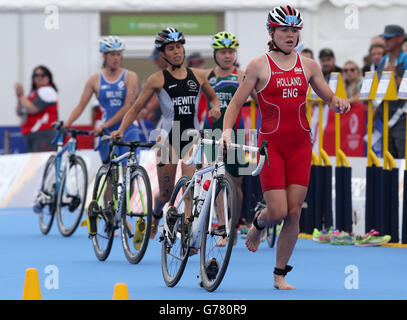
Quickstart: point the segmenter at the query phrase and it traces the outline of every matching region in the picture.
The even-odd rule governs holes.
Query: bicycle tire
[[[185,206],[180,214],[181,219],[177,218],[176,222],[174,222],[174,229],[180,227],[181,232],[177,231],[177,237],[173,237],[173,241],[171,241],[164,228],[161,240],[162,239],[161,261],[163,278],[168,287],[173,287],[178,283],[182,276],[189,257],[190,248],[189,247],[189,238],[190,234],[189,230],[191,223],[186,224],[185,217]],[[192,178],[187,175],[183,175],[177,182],[175,186],[169,202],[169,207],[176,206],[180,203],[177,203],[179,193]],[[190,209],[192,208],[193,190],[193,186],[189,191],[191,201],[190,202]],[[165,220],[168,213],[168,209],[164,216]],[[175,261],[168,261],[173,256]],[[182,203],[180,208],[182,209]]]
[[[57,222],[60,233],[64,236],[67,237],[71,236],[77,228],[81,220],[86,201],[88,178],[86,163],[80,156],[73,156],[69,162],[69,171],[66,167],[65,173],[62,179],[58,194],[56,209],[57,217]],[[71,167],[78,165],[82,174],[80,174],[75,177],[71,177],[74,183],[68,179],[68,172],[72,175]],[[67,205],[63,205],[64,195],[76,193],[75,195],[70,195],[69,203]],[[72,221],[74,222],[69,226],[67,226],[67,220]],[[69,190],[69,188],[73,189],[71,184],[75,185],[76,190]],[[63,209],[67,209],[67,212],[63,214]],[[79,198],[77,195],[79,192]],[[74,174],[76,174],[75,170]],[[76,215],[76,217],[72,216]]]
[[[99,212],[96,217],[96,221],[97,231],[95,235],[91,235],[94,251],[98,260],[105,261],[109,255],[111,250],[114,237],[114,216],[112,210],[115,210],[109,206],[113,203],[113,191],[108,199],[105,199],[104,193],[106,190],[107,184],[111,184],[111,176],[112,172],[110,171],[108,166],[104,164],[98,170],[96,175],[94,187],[92,195],[92,202],[96,201],[98,210]],[[88,220],[91,219],[88,211]],[[103,177],[107,177],[104,180]]]
[[[200,267],[201,285],[209,292],[216,290],[222,281],[226,272],[230,259],[235,239],[236,239],[237,233],[236,227],[238,218],[236,208],[237,199],[236,190],[233,181],[227,176],[223,176],[216,189],[214,202],[216,205],[216,201],[219,195],[223,196],[224,193],[219,192],[222,190],[227,190],[226,194],[227,200],[228,217],[230,217],[230,226],[228,239],[225,247],[216,246],[222,232],[216,230],[212,220],[210,221],[210,215],[207,211],[204,227],[202,234],[200,260]],[[208,266],[214,261],[217,266],[217,272],[213,271],[209,275]],[[208,232],[209,224],[210,222],[213,227],[211,233]],[[213,252],[218,251],[216,254]]]
[[[52,155],[48,159],[45,166],[42,179],[41,186],[41,192],[45,192],[51,196],[52,200],[42,208],[39,214],[39,218],[40,228],[41,232],[45,235],[49,233],[54,219],[56,206],[56,188],[57,166],[57,160],[56,156]]]
[[[267,242],[270,248],[273,248],[275,244],[276,240],[277,229],[277,225],[272,225],[274,226],[268,226],[267,229],[267,238],[266,236]]]
[[[122,201],[122,206],[121,215],[122,213],[121,232],[122,244],[125,255],[129,263],[136,264],[141,261],[147,249],[148,244],[151,231],[152,219],[152,195],[151,186],[148,174],[144,168],[138,165],[133,165],[126,168],[126,172],[130,169],[130,190],[125,190]],[[142,223],[144,232],[140,231],[142,235],[142,239],[135,237],[135,233],[140,226]],[[131,210],[131,204],[134,204],[135,210]],[[137,243],[135,239],[139,240]],[[132,244],[129,243],[131,240]]]

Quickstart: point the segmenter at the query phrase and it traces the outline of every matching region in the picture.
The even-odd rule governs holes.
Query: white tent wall
[[[21,81],[27,93],[29,89],[31,72],[36,65],[43,64],[49,66],[54,75],[59,91],[60,98],[59,102],[60,118],[65,120],[78,101],[87,78],[101,68],[101,57],[98,51],[98,41],[100,37],[100,11],[157,12],[161,10],[183,12],[216,10],[225,12],[225,29],[235,32],[240,42],[238,57],[242,68],[246,67],[250,60],[264,53],[267,49],[268,35],[265,28],[267,12],[275,4],[270,1],[256,1],[239,5],[237,1],[223,1],[221,8],[213,1],[188,1],[174,0],[169,10],[162,0],[156,0],[148,2],[135,0],[111,1],[106,0],[94,1],[55,1],[58,7],[58,29],[46,29],[46,20],[50,14],[45,11],[49,2],[41,1],[13,1],[1,0],[0,5],[0,37],[7,40],[7,50],[2,50],[3,75],[0,79],[2,96],[0,125],[19,125],[19,120],[14,111],[16,102],[13,86],[16,81]],[[328,47],[333,49],[337,58],[337,64],[341,66],[347,59],[352,59],[361,66],[363,57],[367,52],[371,38],[381,33],[386,24],[399,24],[406,28],[407,1],[398,1],[365,0],[358,2],[361,6],[348,5],[352,1],[336,0],[327,1],[317,0],[288,1],[299,7],[304,15],[304,28],[301,32],[301,39],[305,46],[311,48],[316,56],[321,48]],[[151,53],[154,37],[125,37],[128,50],[126,56],[146,57]],[[186,53],[200,49],[207,58],[211,56],[208,36],[189,36],[187,40]],[[80,124],[90,124],[90,109],[76,122]],[[350,21],[352,15],[358,21]]]

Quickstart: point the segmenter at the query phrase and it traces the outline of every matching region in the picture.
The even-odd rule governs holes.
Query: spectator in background
[[[380,78],[383,71],[392,71],[395,77],[397,88],[400,86],[401,81],[404,71],[407,70],[407,52],[402,50],[403,42],[405,41],[406,37],[404,30],[401,26],[395,25],[386,25],[384,31],[380,36],[384,39],[386,54],[380,61],[377,71]],[[405,106],[405,100],[398,100],[394,101],[389,101],[389,133],[388,150],[395,159],[404,158],[405,152],[406,115]],[[380,106],[379,111],[380,118],[382,118],[383,108]]]
[[[314,59],[313,51],[312,50],[308,48],[304,48],[301,52],[300,54],[303,56],[307,57],[311,59]]]
[[[18,101],[16,111],[18,116],[22,118],[21,130],[24,137],[28,152],[55,151],[57,146],[50,144],[56,134],[52,127],[52,123],[58,121],[58,99],[57,88],[54,83],[52,73],[47,67],[41,65],[34,68],[31,79],[32,79],[31,89],[29,95],[25,97],[23,87],[20,82],[15,84],[15,90]]]
[[[363,77],[367,71],[374,71],[376,70],[381,59],[384,56],[385,52],[385,48],[383,44],[379,43],[376,42],[371,44],[369,49],[369,53],[368,58],[369,56],[369,61],[366,65],[366,62],[364,66],[362,69]]]
[[[327,48],[320,50],[319,54],[319,58],[322,71],[326,82],[329,82],[330,73],[333,72],[337,72],[342,73],[342,69],[340,67],[336,66],[336,61],[334,53],[331,49]]]
[[[188,67],[203,69],[204,67],[205,60],[200,53],[196,52],[193,53],[187,57],[187,63]]]
[[[343,76],[347,97],[350,104],[354,103],[359,101],[360,94],[360,90],[362,82],[361,71],[357,64],[353,61],[347,61],[344,65],[343,72]]]

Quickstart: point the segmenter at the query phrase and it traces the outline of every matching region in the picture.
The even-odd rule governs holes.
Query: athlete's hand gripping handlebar
[[[250,174],[253,176],[257,176],[261,171],[265,161],[266,161],[269,166],[268,150],[267,152],[268,141],[263,139],[262,145],[259,147],[244,145],[237,144],[231,143],[228,148],[237,149],[239,148],[245,151],[253,152],[257,152],[261,155],[257,166],[255,170]],[[201,145],[212,145],[214,144],[219,146],[220,142],[215,140],[200,138],[197,143],[193,145],[193,149],[192,154],[188,161],[185,163],[190,166],[196,157],[198,152]]]

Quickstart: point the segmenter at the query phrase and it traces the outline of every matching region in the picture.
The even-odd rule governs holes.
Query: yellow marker
[[[129,297],[127,285],[124,283],[116,283],[114,287],[113,300],[129,300]]]
[[[398,92],[398,99],[403,100],[407,100],[407,73],[405,70],[404,72],[401,83],[400,84]],[[405,165],[405,170],[407,170],[407,151],[405,154],[405,160],[406,158]],[[405,149],[406,151],[407,149],[407,130],[406,130]],[[406,125],[407,123],[407,116],[406,118]]]
[[[384,159],[383,169],[387,169],[390,163],[392,167],[394,164],[394,159],[392,155],[388,151],[388,137],[389,105],[389,101],[393,101],[398,100],[395,80],[392,71],[384,71],[379,82],[378,87],[376,93],[376,99],[384,101],[383,120],[383,161]]]
[[[340,135],[341,131],[340,120],[340,114],[335,112],[335,146],[336,162],[336,166],[342,166],[349,167],[349,162],[344,152],[340,149],[341,143]],[[330,76],[329,85],[331,89],[338,97],[343,99],[347,99],[346,90],[342,78],[341,73],[333,72]]]
[[[369,167],[373,164],[377,166],[381,166],[376,155],[372,150],[372,145],[373,123],[373,100],[375,100],[377,90],[378,86],[378,77],[376,71],[370,71],[365,73],[363,80],[362,85],[360,92],[360,100],[364,101],[368,101],[368,126],[367,130],[368,138],[367,151],[368,165]]]
[[[22,300],[42,300],[42,296],[41,295],[39,279],[37,269],[33,268],[28,268],[26,271],[24,285]]]

